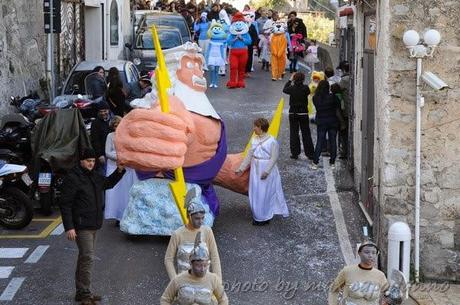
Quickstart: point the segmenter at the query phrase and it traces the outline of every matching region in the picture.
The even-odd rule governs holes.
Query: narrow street
[[[221,257],[225,287],[231,304],[239,305],[280,304],[325,304],[328,284],[344,264],[354,261],[353,250],[362,237],[362,228],[366,223],[352,191],[351,180],[341,162],[335,170],[330,169],[327,162],[316,171],[310,169],[304,156],[296,160],[290,159],[287,114],[286,104],[279,140],[281,149],[279,164],[285,194],[290,211],[289,219],[276,218],[267,226],[258,227],[251,225],[251,214],[247,197],[219,188],[218,193],[221,203],[221,212],[213,228]],[[73,304],[75,263],[78,251],[74,243],[67,241],[59,225],[52,235],[42,238],[0,239],[0,304],[28,305],[37,304],[50,305]],[[103,229],[99,232],[93,281],[94,291],[104,296],[103,304],[119,305],[126,304],[158,304],[160,297],[168,282],[163,260],[169,238],[140,236],[127,236],[119,231],[112,222],[105,222]],[[282,94],[283,81],[272,82],[268,72],[260,72],[257,64],[256,71],[247,82],[247,89],[225,89],[225,78],[221,78],[219,89],[208,89],[207,94],[226,124],[229,152],[239,152],[244,148],[250,135],[253,119],[257,117],[271,117]],[[315,141],[315,125],[311,125]]]

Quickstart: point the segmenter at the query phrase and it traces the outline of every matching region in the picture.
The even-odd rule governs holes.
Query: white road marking
[[[60,235],[64,232],[64,228],[62,223],[54,229],[50,235]]]
[[[16,277],[11,279],[8,285],[0,296],[0,301],[9,301],[13,300],[14,297],[17,292],[21,286],[25,279],[25,277]]]
[[[352,264],[356,262],[351,245],[341,206],[336,189],[333,174],[329,164],[329,158],[323,157],[323,164],[327,185],[327,191],[335,220],[336,227],[340,245],[341,249],[346,265]]]
[[[37,263],[49,247],[49,245],[40,245],[31,253],[25,262],[26,263]]]
[[[0,248],[0,258],[22,258],[28,250],[30,248]]]
[[[0,279],[4,279],[9,278],[14,268],[14,266],[1,266],[0,269]]]

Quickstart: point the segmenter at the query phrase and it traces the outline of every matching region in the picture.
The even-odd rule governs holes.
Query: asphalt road
[[[316,171],[309,169],[306,158],[290,160],[286,104],[282,127],[279,138],[281,149],[279,164],[285,195],[290,211],[290,218],[277,218],[267,226],[259,227],[251,226],[251,216],[247,197],[219,188],[218,193],[221,203],[221,214],[216,220],[214,230],[221,258],[225,285],[231,304],[239,305],[298,304],[318,305],[326,303],[327,286],[345,263],[340,245],[326,180],[326,170],[322,167]],[[107,222],[98,234],[97,255],[93,276],[93,291],[104,296],[103,304],[119,305],[132,304],[159,304],[159,299],[168,282],[163,260],[169,238],[138,236],[127,236],[119,231],[112,222]],[[9,297],[7,292],[18,286],[17,291],[11,301],[2,301],[0,296],[0,304],[35,305],[49,305],[74,304],[74,274],[77,252],[75,244],[66,240],[64,234],[38,239],[0,239],[0,266],[15,266],[11,273],[4,276],[0,267],[0,295]],[[238,152],[244,149],[250,135],[253,119],[257,117],[271,117],[282,94],[281,90],[285,81],[272,82],[270,72],[255,72],[247,82],[247,89],[225,89],[226,78],[220,78],[220,88],[207,90],[210,100],[223,118],[227,129],[229,152]],[[361,229],[365,221],[357,205],[356,195],[352,192],[350,178],[340,163],[333,174],[350,241],[353,247],[362,238]],[[1,251],[6,248],[27,248],[15,258],[2,258]],[[40,245],[49,246],[37,263],[30,263],[30,255]],[[315,136],[314,124],[311,130]]]

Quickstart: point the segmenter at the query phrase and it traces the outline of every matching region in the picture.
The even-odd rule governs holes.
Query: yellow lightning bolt
[[[167,89],[171,87],[171,83],[167,69],[164,57],[159,40],[157,31],[155,26],[152,26],[150,30],[151,31],[154,44],[157,61],[157,65],[155,71],[155,75],[160,105],[162,112],[169,113],[169,102],[167,93]],[[174,169],[175,181],[170,183],[170,188],[184,224],[188,223],[187,213],[185,207],[185,197],[187,191],[182,167],[178,167],[180,168]]]

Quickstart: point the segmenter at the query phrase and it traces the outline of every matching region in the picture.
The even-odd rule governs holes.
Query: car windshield
[[[181,45],[181,38],[178,32],[170,31],[159,31],[158,33],[159,39],[162,49],[167,49],[175,47]],[[154,50],[154,46],[152,36],[150,32],[151,31],[148,31],[138,34],[136,41],[136,49],[143,49]]]
[[[146,19],[146,23],[148,27],[152,26],[154,24],[158,26],[170,26],[179,29],[179,30],[184,41],[188,41],[189,39],[189,30],[186,23],[184,19],[180,18],[166,18],[150,17],[152,18],[147,17]]]

